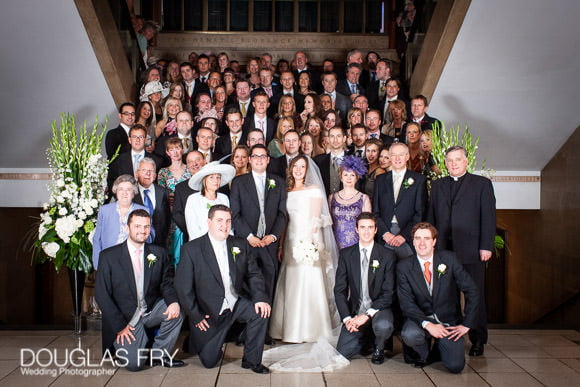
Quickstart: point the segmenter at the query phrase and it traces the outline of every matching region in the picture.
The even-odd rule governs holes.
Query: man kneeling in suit
[[[190,336],[187,349],[189,353],[198,354],[203,365],[209,369],[217,365],[223,354],[222,347],[228,332],[235,321],[247,322],[244,355],[241,367],[251,369],[254,373],[269,374],[269,369],[261,364],[264,342],[271,310],[265,290],[263,275],[252,254],[246,239],[230,236],[232,218],[230,209],[224,205],[215,205],[208,211],[208,233],[186,244],[182,248],[175,281],[176,288],[180,302],[191,321]]]
[[[173,284],[174,270],[164,249],[155,245],[145,243],[150,234],[151,220],[149,213],[143,209],[137,209],[129,214],[127,224],[129,237],[125,242],[101,251],[99,261],[99,269],[96,277],[95,296],[103,315],[103,323],[110,327],[111,332],[117,332],[114,345],[119,364],[125,364],[129,371],[140,371],[145,364],[160,365],[167,367],[177,367],[185,365],[182,361],[175,359],[171,352],[178,338],[183,319]],[[146,328],[160,327],[148,356],[145,349],[149,340]]]
[[[465,365],[465,352],[463,336],[474,326],[479,299],[478,292],[474,282],[451,251],[434,251],[437,240],[437,230],[429,223],[423,222],[415,225],[412,231],[413,243],[418,255],[405,258],[397,264],[398,295],[401,308],[406,319],[401,333],[404,344],[413,350],[405,349],[405,362],[414,363],[417,368],[427,364],[429,355],[438,352],[445,367],[452,373],[460,373]],[[466,302],[465,309],[465,317],[462,318],[459,291],[464,293]],[[435,339],[435,345],[430,352],[431,339]]]
[[[377,229],[375,216],[369,212],[362,212],[356,219],[356,230],[359,237],[359,243],[341,250],[339,258],[334,291],[337,308],[343,323],[337,346],[337,350],[346,358],[350,358],[360,352],[374,335],[374,350],[371,361],[375,364],[382,364],[384,360],[384,348],[385,342],[391,335],[394,328],[391,307],[394,285],[394,260],[392,251],[374,242]]]

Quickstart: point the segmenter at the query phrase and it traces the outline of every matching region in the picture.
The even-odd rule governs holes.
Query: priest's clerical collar
[[[456,176],[450,176],[453,180],[453,181],[457,182],[458,181],[465,176],[466,173],[465,173],[460,176],[454,177]]]

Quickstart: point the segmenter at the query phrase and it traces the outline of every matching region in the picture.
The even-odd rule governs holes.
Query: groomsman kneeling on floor
[[[404,344],[404,354],[405,362],[421,367],[440,358],[447,369],[453,373],[460,373],[465,365],[464,335],[475,325],[479,300],[477,287],[456,257],[454,253],[449,251],[434,251],[437,240],[437,230],[430,223],[422,222],[414,226],[412,231],[413,243],[418,255],[405,258],[397,264],[397,291],[401,308],[406,319],[401,333]],[[465,296],[465,317],[461,317],[460,290]],[[431,349],[432,339],[436,340]]]
[[[350,358],[365,349],[369,342],[374,342],[374,350],[371,361],[375,364],[382,364],[384,360],[384,350],[385,342],[392,334],[394,328],[391,307],[393,297],[395,261],[393,256],[393,252],[374,242],[377,231],[376,218],[371,212],[362,212],[356,219],[356,231],[359,237],[359,243],[341,250],[336,275],[334,291],[337,308],[343,323],[336,350],[346,358]]]
[[[260,269],[246,239],[230,236],[232,220],[231,211],[226,205],[214,205],[208,211],[208,233],[182,246],[175,282],[180,302],[191,322],[190,329],[190,338],[186,344],[188,353],[199,354],[200,362],[207,368],[214,368],[223,356],[222,348],[228,332],[235,321],[247,323],[246,336],[242,366],[256,373],[265,374],[269,373],[269,369],[261,364],[265,337],[271,310],[265,290],[263,277]]]
[[[99,266],[96,277],[95,296],[103,315],[103,324],[107,324],[112,332],[117,332],[116,337],[109,338],[113,342],[119,365],[125,365],[129,371],[139,371],[146,365],[162,365],[166,367],[179,367],[185,365],[182,361],[174,358],[176,352],[171,352],[178,338],[183,319],[173,283],[174,270],[168,259],[164,248],[145,243],[149,236],[151,227],[151,218],[145,209],[138,209],[130,213],[127,220],[128,238],[125,242],[104,250],[100,253]],[[146,348],[150,339],[145,329],[160,327],[147,357]]]

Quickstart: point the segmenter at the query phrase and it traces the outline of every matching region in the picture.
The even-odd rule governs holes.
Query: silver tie
[[[363,255],[362,265],[361,282],[361,301],[360,305],[359,314],[365,313],[370,307],[371,302],[369,294],[368,279],[369,264],[369,260],[367,254],[367,249],[363,247],[362,251]]]
[[[257,237],[262,238],[265,234],[266,230],[266,226],[264,210],[265,194],[265,176],[259,176],[259,183],[256,188],[257,190],[260,209],[260,213],[257,232]]]

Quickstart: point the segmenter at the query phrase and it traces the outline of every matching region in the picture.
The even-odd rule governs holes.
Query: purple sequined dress
[[[356,232],[356,217],[362,212],[364,195],[361,194],[358,200],[350,204],[343,204],[337,201],[336,194],[332,196],[331,205],[331,212],[333,220],[333,227],[335,238],[340,249],[350,246],[358,243],[358,235]]]

